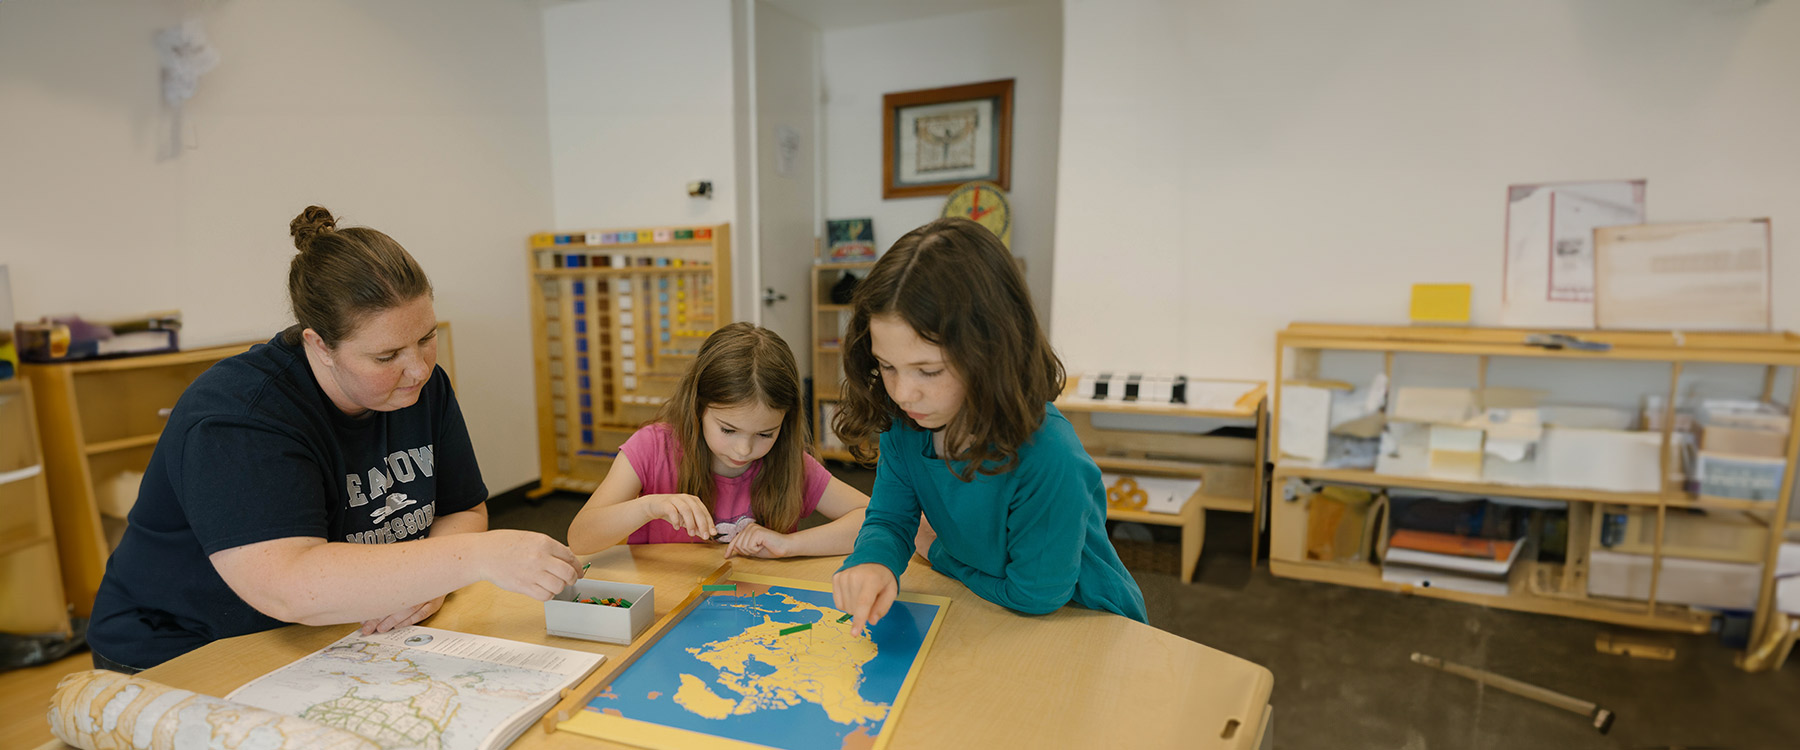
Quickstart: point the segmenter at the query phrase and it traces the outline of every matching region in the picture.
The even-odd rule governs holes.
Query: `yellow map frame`
[[[644,721],[587,710],[584,704],[571,718],[557,723],[556,728],[596,738],[656,750],[767,750],[767,746],[719,737]],[[902,592],[895,598],[899,601],[936,605],[938,609],[923,639],[883,725],[883,730],[875,739],[872,750],[883,750],[891,737],[889,730],[897,719],[916,681],[922,665],[935,639],[951,601],[948,597]],[[646,653],[666,634],[689,615],[706,596],[691,596],[685,606],[670,615],[667,626],[658,628],[650,641],[629,658],[618,664],[600,683],[604,685],[624,673],[639,655]],[[832,591],[829,584],[748,573],[732,572],[727,580],[826,592]]]

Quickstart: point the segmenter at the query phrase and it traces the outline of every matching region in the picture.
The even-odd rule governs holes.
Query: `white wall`
[[[528,3],[426,0],[208,3],[8,1],[0,4],[0,219],[0,263],[9,264],[19,319],[74,312],[96,320],[176,307],[184,312],[184,346],[267,338],[291,321],[285,298],[286,268],[294,252],[287,223],[309,203],[323,204],[348,223],[377,227],[407,246],[433,278],[439,317],[454,322],[459,392],[490,489],[499,492],[535,478],[533,405],[522,249],[527,235],[548,226],[550,201],[539,9]],[[182,7],[198,8],[223,62],[204,78],[185,112],[187,149],[169,158],[170,116],[161,102],[153,32],[180,20]]]
[[[555,227],[561,230],[736,223],[738,200],[734,143],[732,10],[730,0],[678,0],[670,3],[635,0],[591,0],[547,7],[543,13]],[[713,182],[713,199],[688,197],[686,183],[705,179]],[[741,227],[733,226],[733,245],[742,246]],[[742,274],[741,264],[734,259],[734,274]]]
[[[1800,278],[1800,249],[1790,239],[1800,200],[1800,99],[1793,95],[1800,58],[1800,4],[1655,0],[1633,3],[1457,0],[1273,3],[1244,0],[1066,0],[1061,168],[1052,339],[1072,369],[1163,369],[1204,376],[1272,377],[1274,332],[1295,320],[1404,324],[1411,283],[1472,282],[1476,324],[1498,323],[1505,188],[1509,183],[1647,177],[1651,221],[1770,216],[1775,230],[1775,325],[1800,329],[1800,307],[1785,294]]]
[[[793,350],[801,373],[810,373],[813,350],[810,287],[815,237],[822,232],[822,221],[818,215],[818,122],[820,118],[821,30],[770,3],[760,2],[754,6],[756,128],[755,139],[759,282],[752,288],[755,293],[766,287],[787,295],[787,299],[765,307],[757,296],[761,324],[782,336]],[[792,137],[792,150],[785,159],[780,151],[783,133]]]
[[[1058,139],[1063,81],[1063,17],[1057,6],[1042,3],[824,32],[825,113],[825,219],[873,217],[876,245],[883,250],[906,232],[939,216],[945,196],[882,200],[882,102],[883,94],[1015,77],[1011,189],[1009,195],[1014,216],[1012,251],[1027,260],[1027,276],[1040,315],[1048,322],[1051,294],[1052,241],[1058,204],[1059,160]]]

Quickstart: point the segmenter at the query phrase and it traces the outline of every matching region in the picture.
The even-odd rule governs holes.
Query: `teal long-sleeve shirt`
[[[1047,404],[1045,421],[1021,449],[1014,469],[995,475],[975,474],[972,482],[962,482],[953,472],[965,463],[945,464],[932,447],[931,434],[898,423],[881,435],[877,474],[869,506],[853,551],[842,567],[876,562],[885,566],[899,579],[912,555],[921,511],[939,536],[926,556],[935,569],[958,580],[987,600],[1025,614],[1047,614],[1071,602],[1148,623],[1142,594],[1107,537],[1105,493],[1100,470],[1081,446],[1072,426],[1054,405]]]

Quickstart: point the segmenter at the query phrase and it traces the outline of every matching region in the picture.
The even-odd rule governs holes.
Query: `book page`
[[[354,632],[329,646],[248,683],[229,695],[226,699],[354,732],[386,748],[430,747],[445,750],[482,750],[504,746],[554,703],[561,690],[575,684],[604,660],[602,655],[417,626],[364,636]]]

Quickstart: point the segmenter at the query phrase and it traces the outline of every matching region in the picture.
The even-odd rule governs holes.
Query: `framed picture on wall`
[[[1010,139],[1014,78],[940,88],[890,93],[883,98],[883,199],[947,194],[963,183],[979,180],[994,182],[1004,190],[1010,190]]]

